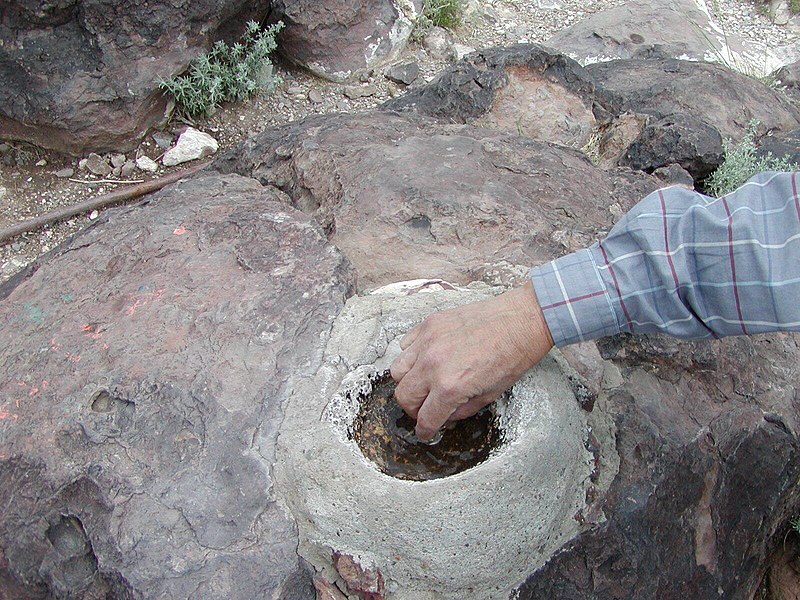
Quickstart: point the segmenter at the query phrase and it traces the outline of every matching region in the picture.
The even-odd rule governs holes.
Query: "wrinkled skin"
[[[422,440],[431,439],[441,427],[448,422],[469,417],[494,400],[544,357],[554,344],[531,284],[527,284],[491,299],[434,314],[409,331],[401,340],[402,351],[391,366],[391,375],[398,383],[394,396],[406,413],[417,421],[416,434]]]

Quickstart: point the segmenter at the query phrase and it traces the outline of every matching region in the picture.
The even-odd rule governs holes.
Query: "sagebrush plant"
[[[424,0],[422,13],[416,18],[412,34],[412,38],[418,41],[425,36],[430,29],[434,26],[438,26],[450,29],[454,29],[460,26],[464,22],[465,0]]]
[[[283,27],[283,23],[279,22],[264,29],[254,21],[249,21],[240,41],[230,46],[223,41],[217,41],[210,51],[192,60],[187,73],[161,82],[159,87],[174,98],[178,111],[189,117],[208,117],[222,102],[242,100],[261,90],[266,90],[274,86],[275,81],[269,56],[277,47],[275,36]]]
[[[764,155],[759,155],[755,143],[756,130],[758,126],[758,121],[752,121],[749,125],[746,133],[742,140],[736,144],[729,140],[723,141],[724,153],[724,159],[722,163],[703,183],[704,188],[710,195],[717,197],[732,192],[757,173],[765,171],[791,171],[800,170],[800,164],[792,162],[788,157],[775,157],[768,153]]]
[[[790,525],[793,531],[799,535],[800,535],[800,516],[797,516],[790,520]]]

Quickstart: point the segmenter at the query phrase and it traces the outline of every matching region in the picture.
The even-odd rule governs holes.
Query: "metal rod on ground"
[[[208,166],[211,161],[207,161],[184,170],[175,172],[149,181],[107,193],[71,206],[62,207],[33,218],[0,230],[0,245],[4,244],[15,237],[24,233],[36,230],[50,224],[73,217],[86,212],[129,201],[159,190],[168,185],[175,182]]]

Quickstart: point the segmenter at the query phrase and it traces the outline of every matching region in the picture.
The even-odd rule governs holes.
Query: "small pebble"
[[[121,167],[125,163],[127,159],[124,154],[112,154],[110,157],[110,162],[113,168],[117,168]]]
[[[302,95],[304,90],[300,87],[296,86],[292,86],[287,89],[287,93],[290,95]]]
[[[90,220],[94,220],[98,218],[99,214],[100,213],[96,210],[94,210],[90,213],[89,218]]]
[[[169,148],[172,144],[174,139],[172,135],[166,132],[156,131],[151,136],[154,141],[159,148],[165,149]]]
[[[54,173],[56,177],[63,178],[69,178],[74,176],[74,169],[70,167],[69,167],[62,169]]]
[[[142,156],[136,159],[136,165],[140,170],[148,172],[154,173],[158,171],[158,164],[147,156]]]
[[[88,170],[88,159],[84,158],[83,158],[79,160],[78,166],[79,170],[84,171]]]
[[[47,165],[47,161],[45,159],[41,159],[35,163],[35,166],[42,167]]]
[[[126,178],[130,178],[135,172],[136,168],[136,164],[133,160],[128,160],[120,168],[120,173],[121,177]]]
[[[4,187],[0,186],[0,199],[1,199],[6,196],[7,193],[7,189]]]
[[[323,97],[320,91],[316,89],[309,90],[308,97],[309,101],[315,104],[319,104],[323,102]]]
[[[351,99],[357,99],[357,98],[373,96],[377,92],[377,88],[373,85],[369,85],[361,86],[349,86],[345,87],[343,92],[345,96]]]

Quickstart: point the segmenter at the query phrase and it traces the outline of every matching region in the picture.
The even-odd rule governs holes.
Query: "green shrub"
[[[800,169],[800,165],[792,162],[786,157],[776,158],[769,153],[763,156],[758,155],[754,139],[758,123],[754,120],[748,127],[747,132],[741,142],[736,144],[729,140],[723,141],[724,151],[724,161],[703,183],[704,188],[710,195],[717,197],[732,192],[757,173],[765,171],[792,171]]]
[[[189,117],[208,116],[224,101],[240,101],[259,91],[271,88],[275,83],[269,56],[276,48],[275,36],[283,27],[282,21],[263,30],[257,22],[250,21],[240,41],[231,46],[222,41],[217,41],[210,51],[192,60],[186,74],[160,82],[160,87],[174,98],[178,110]]]
[[[424,0],[422,13],[416,19],[412,33],[412,39],[417,40],[422,39],[433,26],[438,26],[450,29],[455,29],[464,22],[465,0]]]

